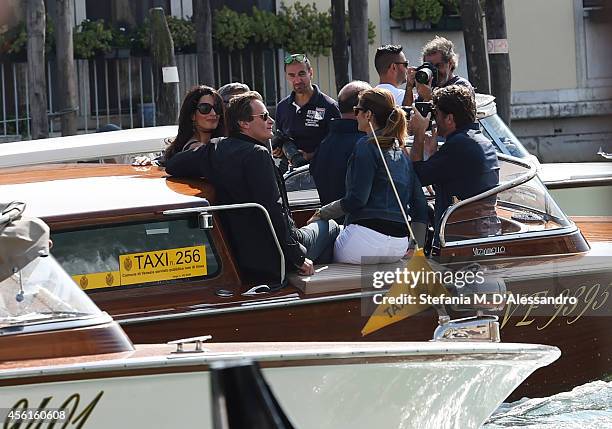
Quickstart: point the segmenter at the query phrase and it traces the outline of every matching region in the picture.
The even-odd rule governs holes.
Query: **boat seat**
[[[362,281],[364,287],[371,287],[372,275],[373,271],[395,271],[396,267],[401,269],[406,266],[406,258],[394,263],[384,264],[358,265],[354,264],[334,263],[315,266],[315,274],[311,276],[302,276],[293,271],[287,275],[289,284],[299,289],[306,295],[331,292],[354,290],[358,290],[362,288]]]

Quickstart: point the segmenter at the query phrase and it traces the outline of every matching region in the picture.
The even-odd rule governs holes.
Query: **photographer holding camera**
[[[470,82],[466,79],[454,74],[455,70],[458,65],[458,55],[454,50],[454,46],[453,42],[443,37],[437,36],[423,47],[422,52],[423,64],[416,69],[412,68],[408,70],[408,83],[415,82],[418,95],[417,101],[431,101],[433,90],[439,88],[455,85],[466,86],[474,95],[474,89]]]
[[[499,169],[496,151],[492,143],[484,136],[475,122],[476,108],[473,92],[464,86],[452,85],[434,90],[432,103],[425,117],[421,114],[422,109],[413,108],[410,124],[414,134],[414,140],[410,155],[416,173],[423,186],[433,185],[435,191],[434,236],[434,244],[438,242],[438,237],[441,219],[446,209],[454,203],[455,199],[463,200],[481,193],[498,185],[499,181]],[[480,220],[475,228],[484,236],[496,234],[499,228],[499,222],[492,209],[489,217]],[[431,117],[435,118],[438,134],[446,140],[438,151],[436,139],[436,129],[432,129],[432,136],[426,133]],[[489,203],[489,209],[495,205],[495,195]],[[424,162],[424,148],[430,157]]]

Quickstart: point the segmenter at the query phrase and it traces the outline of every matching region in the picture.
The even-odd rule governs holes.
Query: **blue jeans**
[[[332,263],[333,249],[336,238],[340,231],[338,224],[333,220],[320,220],[298,229],[299,236],[298,240],[305,249],[307,258],[318,264]]]

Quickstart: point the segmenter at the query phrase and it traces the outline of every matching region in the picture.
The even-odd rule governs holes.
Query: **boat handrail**
[[[285,271],[285,259],[283,251],[275,231],[269,214],[266,208],[257,203],[239,203],[235,204],[219,205],[215,206],[199,207],[166,210],[161,213],[164,215],[177,215],[193,213],[206,213],[214,211],[253,208],[257,209],[263,212],[267,222],[276,246],[280,256],[280,261],[281,285],[284,283],[286,274]]]
[[[493,188],[469,198],[462,200],[455,204],[448,207],[443,216],[440,227],[440,244],[442,247],[446,246],[445,233],[446,224],[451,214],[458,209],[475,201],[483,199],[520,185],[534,178],[537,174],[537,169],[535,165],[527,160],[504,154],[498,153],[498,159],[520,165],[528,169],[526,172],[510,181],[504,182]]]

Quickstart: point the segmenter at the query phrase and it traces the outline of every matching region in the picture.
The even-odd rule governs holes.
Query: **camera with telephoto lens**
[[[271,139],[271,145],[273,150],[278,148],[282,148],[285,143],[289,143],[294,141],[292,137],[285,133],[281,130],[280,129],[276,129]]]
[[[438,72],[437,68],[433,64],[428,62],[424,62],[423,64],[416,69],[416,73],[415,78],[416,82],[423,84],[428,84],[431,78],[432,79],[431,84],[432,88],[437,86]]]

